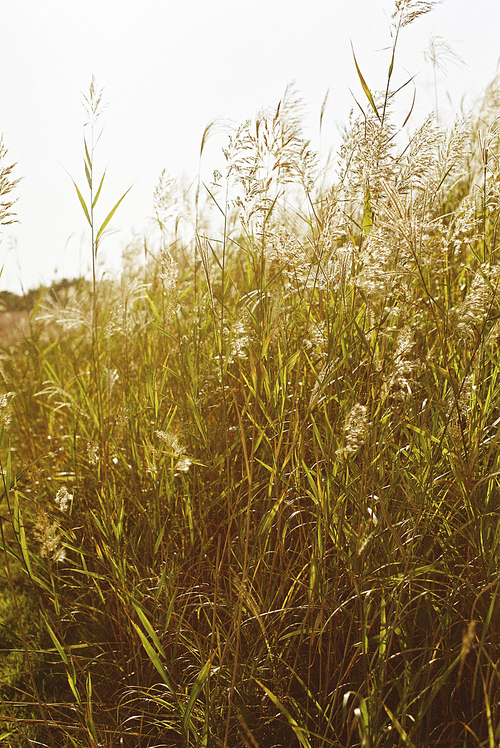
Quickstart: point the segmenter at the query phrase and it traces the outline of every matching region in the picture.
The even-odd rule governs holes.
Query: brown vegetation
[[[494,748],[500,742],[500,537],[498,518],[500,494],[500,265],[497,249],[500,212],[500,131],[495,121],[461,120],[447,133],[430,118],[400,147],[391,115],[392,82],[381,95],[370,92],[363,80],[367,111],[350,121],[341,150],[339,172],[328,189],[301,129],[299,102],[290,90],[279,106],[233,132],[225,152],[226,168],[206,190],[206,204],[221,220],[202,220],[203,190],[196,194],[192,241],[185,241],[172,208],[173,185],[164,178],[156,194],[158,235],[128,249],[122,278],[82,283],[66,296],[48,296],[39,303],[30,333],[2,359],[0,413],[2,441],[4,586],[0,646],[12,658],[2,662],[1,736],[12,745],[232,748]],[[87,188],[77,194],[92,232],[91,252],[96,259],[103,230],[93,220],[102,181],[94,180],[92,143],[84,145]],[[397,0],[394,38],[433,3]],[[101,99],[91,86],[88,115],[94,118]]]

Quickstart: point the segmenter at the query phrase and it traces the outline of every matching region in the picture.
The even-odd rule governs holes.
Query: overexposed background
[[[15,291],[88,272],[90,258],[84,218],[69,174],[83,187],[83,127],[86,115],[81,102],[94,74],[107,107],[99,122],[105,127],[98,148],[99,166],[109,169],[100,204],[106,213],[128,187],[133,186],[112,221],[116,231],[101,247],[110,269],[119,268],[121,252],[134,233],[142,234],[152,213],[152,195],[162,169],[191,181],[198,175],[200,142],[206,124],[218,117],[238,123],[255,116],[259,109],[277,104],[287,85],[294,82],[304,101],[306,134],[324,158],[339,144],[339,131],[355,105],[353,95],[365,105],[351,51],[352,42],[361,71],[372,91],[385,87],[391,44],[392,0],[155,0],[43,0],[20,0],[3,6],[0,28],[0,129],[9,152],[8,162],[18,162],[14,175],[24,177],[16,189],[18,224],[5,227],[0,248],[0,288]],[[401,83],[414,74],[418,98],[410,125],[416,126],[435,106],[436,84],[440,122],[447,127],[461,110],[470,108],[496,73],[500,50],[500,0],[446,0],[401,32],[394,79]],[[432,35],[446,42],[463,63],[444,55],[436,74],[424,55]],[[225,164],[220,150],[227,138],[219,131],[204,154],[202,168],[204,175]],[[403,122],[414,93],[410,85],[401,96],[397,115]],[[328,90],[329,95],[319,139],[320,109]]]

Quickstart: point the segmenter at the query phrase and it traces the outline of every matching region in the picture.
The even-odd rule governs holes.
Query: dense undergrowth
[[[282,747],[496,746],[500,740],[499,475],[498,439],[500,422],[498,217],[499,201],[498,80],[490,88],[480,111],[443,133],[430,117],[401,147],[390,113],[390,76],[385,94],[367,94],[367,110],[346,127],[337,181],[320,189],[315,157],[302,135],[299,104],[290,90],[279,106],[233,133],[225,154],[225,172],[198,190],[192,243],[184,240],[173,182],[163,177],[154,196],[160,244],[151,237],[130,247],[121,279],[83,282],[39,302],[32,314],[30,335],[1,355],[4,496],[2,518],[1,740],[10,745],[85,746],[223,746]],[[89,195],[78,191],[91,229],[94,262],[107,224],[93,219],[99,193],[92,137],[84,148]],[[409,2],[398,4],[397,31],[413,19]],[[89,98],[89,121],[97,123],[100,100],[93,86]]]

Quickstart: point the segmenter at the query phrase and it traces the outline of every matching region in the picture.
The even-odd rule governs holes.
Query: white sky
[[[360,67],[371,90],[384,88],[390,56],[390,17],[394,3],[390,0],[110,0],[21,0],[3,4],[0,27],[0,125],[10,162],[17,161],[16,176],[24,176],[16,190],[19,223],[5,228],[0,249],[0,265],[4,265],[0,286],[17,292],[60,277],[76,277],[87,270],[90,260],[84,217],[68,172],[83,188],[83,93],[87,92],[93,74],[108,106],[101,119],[105,129],[98,147],[99,164],[109,170],[100,203],[108,211],[126,189],[134,185],[115,215],[112,226],[119,230],[101,246],[110,268],[117,268],[121,251],[134,232],[142,234],[153,211],[151,198],[160,173],[165,167],[171,176],[197,177],[200,141],[205,127],[214,118],[226,118],[238,123],[255,116],[259,109],[277,104],[289,83],[294,82],[305,103],[307,135],[317,148],[320,107],[329,88],[329,101],[323,121],[322,153],[338,143],[338,127],[346,122],[354,102],[349,89],[364,103],[350,47],[352,41]],[[500,50],[500,0],[447,0],[402,31],[396,65],[398,82],[416,73],[417,101],[413,121],[415,125],[434,108],[433,70],[423,59],[431,34],[445,39],[466,64],[461,67],[449,64],[447,74],[437,73],[441,121],[449,124],[464,95],[469,106],[496,74]],[[225,165],[220,151],[226,136],[218,135],[206,153],[203,170],[206,175]],[[410,87],[401,97],[401,122],[410,105],[412,94]]]

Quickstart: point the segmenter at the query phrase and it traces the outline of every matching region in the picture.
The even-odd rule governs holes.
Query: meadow
[[[495,748],[500,742],[500,623],[499,590],[500,266],[497,249],[500,208],[500,79],[494,80],[475,111],[443,130],[431,115],[407,137],[393,115],[393,73],[399,35],[433,4],[397,1],[392,55],[385,89],[371,92],[358,68],[364,98],[346,125],[335,179],[322,172],[302,129],[300,99],[289,88],[279,105],[232,132],[212,183],[198,183],[190,196],[164,173],[154,194],[155,231],[130,243],[119,279],[99,273],[99,251],[116,211],[126,211],[125,194],[100,214],[104,179],[95,164],[103,100],[93,81],[88,94],[83,179],[74,186],[89,233],[94,276],[37,296],[23,337],[3,344],[0,356],[1,503],[0,648],[0,742],[9,746],[89,747],[361,748]],[[14,169],[2,169],[2,223],[13,220]]]

